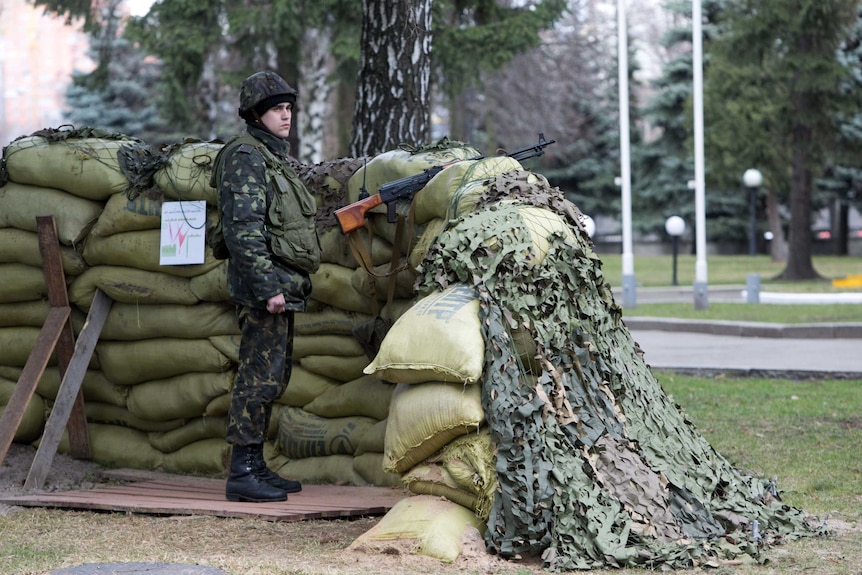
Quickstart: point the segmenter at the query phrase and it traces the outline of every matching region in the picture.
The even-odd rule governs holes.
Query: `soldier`
[[[225,144],[216,159],[212,178],[219,195],[219,214],[229,257],[227,272],[228,293],[236,305],[241,336],[238,367],[228,417],[227,442],[232,445],[230,470],[226,485],[226,498],[231,501],[265,502],[286,500],[287,494],[301,491],[300,482],[283,478],[267,468],[263,455],[263,447],[274,401],[285,392],[291,374],[295,311],[304,311],[311,291],[310,274],[318,269],[320,258],[320,246],[315,227],[316,204],[314,199],[287,163],[290,146],[288,140],[297,92],[278,75],[269,70],[250,75],[241,85],[239,114],[246,122],[246,131]]]

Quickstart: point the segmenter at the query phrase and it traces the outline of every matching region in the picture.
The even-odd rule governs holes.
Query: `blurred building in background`
[[[88,56],[88,37],[82,31],[82,22],[67,27],[63,18],[46,15],[42,8],[35,7],[25,0],[1,0],[0,5],[0,99],[0,145],[5,145],[15,138],[43,128],[60,126],[64,120],[65,92],[75,70],[90,72],[95,65]]]

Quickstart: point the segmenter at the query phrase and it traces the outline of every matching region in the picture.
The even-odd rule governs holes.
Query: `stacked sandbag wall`
[[[112,466],[215,474],[223,472],[228,451],[224,438],[227,409],[237,361],[238,335],[234,309],[225,292],[225,262],[213,258],[208,248],[202,265],[159,266],[161,208],[164,201],[204,200],[212,218],[217,197],[208,180],[220,142],[184,142],[155,151],[133,138],[84,129],[43,131],[10,143],[3,151],[8,180],[0,190],[0,406],[5,405],[49,309],[36,234],[36,215],[53,215],[56,221],[76,333],[80,330],[98,287],[114,300],[83,385],[94,460]],[[400,247],[394,251],[396,229],[381,208],[369,213],[366,231],[358,232],[369,246],[375,276],[362,269],[333,217],[334,210],[358,199],[363,188],[374,192],[382,183],[420,172],[430,166],[479,155],[473,148],[454,146],[414,154],[400,150],[384,153],[366,162],[348,159],[312,166],[294,166],[319,202],[318,227],[323,247],[323,264],[313,278],[313,291],[308,311],[297,314],[294,363],[290,385],[273,412],[265,453],[271,468],[308,483],[400,485],[402,471],[384,464],[390,408],[398,383],[364,372],[375,352],[369,347],[375,321],[394,322],[415,303],[414,267],[450,217],[471,209],[480,190],[473,180],[518,167],[516,161],[503,157],[457,163],[443,171],[416,197]],[[37,442],[61,379],[53,360],[41,381],[15,441]],[[383,277],[393,264],[403,269],[393,278]]]

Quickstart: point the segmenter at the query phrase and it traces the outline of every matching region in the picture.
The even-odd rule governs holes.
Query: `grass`
[[[755,273],[761,275],[761,287],[770,291],[807,292],[847,292],[847,288],[834,288],[830,280],[843,278],[849,275],[862,275],[862,257],[848,256],[814,256],[813,266],[823,279],[800,282],[779,281],[775,279],[784,269],[785,263],[772,261],[770,256],[753,256],[708,256],[707,261],[707,276],[709,285],[727,285],[738,284],[745,285],[748,274]],[[670,286],[672,281],[673,260],[671,255],[657,256],[634,256],[634,272],[638,286],[649,287]],[[601,254],[604,275],[613,286],[620,286],[622,282],[622,264],[620,255]],[[695,280],[695,255],[679,255],[677,262],[677,277],[679,285],[691,286]]]
[[[681,303],[638,303],[634,308],[624,310],[624,317],[634,316],[733,321],[781,323],[788,324],[850,322],[862,322],[862,305],[856,304],[794,304],[790,305],[766,304],[753,305],[744,303],[710,303],[706,310],[696,310],[692,302]]]
[[[691,377],[668,372],[655,373],[664,388],[689,415],[709,442],[734,465],[762,477],[777,477],[784,502],[827,520],[834,532],[830,537],[805,539],[769,549],[766,565],[721,565],[713,569],[694,569],[690,572],[723,575],[855,575],[862,573],[862,466],[858,447],[862,442],[862,381],[804,381]],[[162,562],[209,565],[233,575],[341,574],[403,573],[409,575],[432,572],[442,575],[494,573],[502,575],[542,574],[536,565],[513,562],[488,566],[478,563],[443,564],[423,556],[390,554],[370,555],[346,551],[347,545],[377,522],[374,518],[271,523],[266,521],[204,517],[163,517],[41,509],[29,509],[0,517],[0,572],[7,575],[42,574],[54,569],[91,563],[132,562]],[[597,575],[643,575],[644,569],[596,570]]]

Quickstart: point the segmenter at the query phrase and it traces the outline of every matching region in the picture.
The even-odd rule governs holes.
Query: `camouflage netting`
[[[486,189],[477,211],[449,225],[426,255],[419,280],[421,295],[462,282],[475,287],[479,295],[486,354],[482,385],[484,409],[497,450],[496,467],[500,488],[489,517],[485,540],[490,549],[507,556],[527,553],[542,556],[547,567],[556,571],[614,566],[689,567],[742,556],[757,558],[766,541],[810,535],[813,529],[803,512],[780,503],[767,482],[742,475],[711,447],[654,378],[626,327],[587,235],[579,225],[576,208],[565,201],[559,191],[541,183],[527,184],[527,173],[499,175]],[[564,219],[577,234],[549,233],[547,254],[537,253],[535,235],[519,215],[524,206],[539,207]],[[528,330],[535,344],[539,370],[522,361],[511,334],[515,329]],[[762,539],[751,539],[752,522],[757,521]]]
[[[453,561],[466,524],[484,531],[488,548],[504,556],[541,555],[553,570],[632,565],[686,567],[729,558],[759,559],[766,544],[813,533],[803,513],[780,504],[773,486],[741,474],[712,449],[656,382],[625,326],[575,208],[540,175],[523,171],[519,161],[501,155],[477,160],[477,149],[445,138],[428,146],[393,150],[371,158],[348,158],[294,168],[318,200],[318,229],[324,251],[307,312],[297,314],[292,380],[274,410],[264,454],[273,470],[306,483],[405,485],[418,497],[394,510],[386,525],[357,543],[369,549],[387,548],[394,537],[410,543],[408,549]],[[165,200],[204,200],[212,218],[217,197],[208,180],[221,143],[189,140],[157,150],[136,139],[86,128],[40,131],[7,144],[0,167],[0,412],[5,408],[49,309],[34,218],[54,214],[76,334],[99,288],[114,300],[82,385],[93,459],[103,465],[207,474],[224,473],[227,457],[226,416],[238,358],[238,327],[225,287],[225,262],[207,253],[203,264],[163,267],[159,262],[161,211]],[[384,205],[368,213],[366,226],[352,237],[368,249],[363,267],[333,218],[333,211],[388,182],[454,160],[409,201],[399,203],[400,226],[388,223]],[[61,381],[53,359],[24,414],[14,441],[37,442]],[[761,538],[749,536],[756,520]]]

